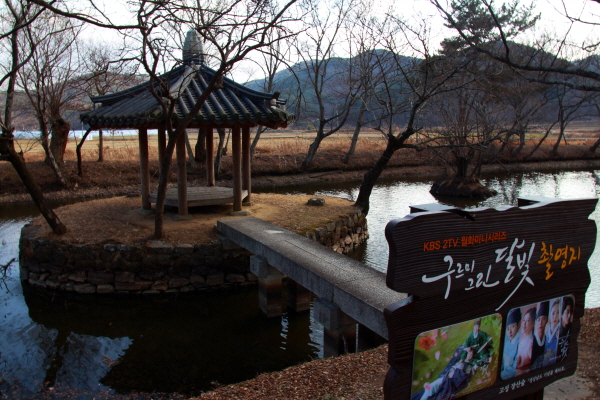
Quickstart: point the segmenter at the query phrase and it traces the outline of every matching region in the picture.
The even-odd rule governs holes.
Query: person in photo
[[[560,329],[560,299],[557,298],[551,301],[550,313],[549,318],[549,322],[546,327],[546,347],[545,354],[546,354],[543,366],[548,366],[554,364],[556,361],[559,327]]]
[[[517,376],[529,372],[531,366],[532,358],[533,335],[533,331],[536,318],[536,306],[526,309],[521,321],[521,333],[519,337],[519,346],[517,360]]]
[[[468,386],[471,378],[479,367],[486,366],[492,361],[491,350],[492,352],[492,337],[487,333],[480,329],[482,321],[480,317],[474,323],[473,330],[468,336],[463,345],[459,346],[443,371],[439,374],[437,379],[432,382],[425,384],[423,389],[417,392],[411,396],[411,400],[446,400],[455,398],[456,394]]]
[[[532,346],[532,359],[531,370],[543,367],[546,347],[546,327],[548,323],[549,304],[548,300],[538,303],[533,335],[534,338]]]
[[[502,362],[501,379],[506,380],[515,377],[517,370],[516,371],[519,343],[521,316],[521,312],[520,308],[515,308],[510,311],[507,317],[505,338]]]
[[[566,296],[562,298],[561,315],[561,322],[559,332],[559,336],[557,348],[557,361],[563,361],[567,356],[569,347],[573,316],[574,302],[572,296]]]

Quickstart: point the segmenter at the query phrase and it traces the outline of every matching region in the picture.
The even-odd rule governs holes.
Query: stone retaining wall
[[[257,277],[249,271],[249,252],[239,248],[224,248],[220,241],[197,245],[187,244],[175,245],[162,241],[151,241],[138,245],[127,245],[114,243],[83,245],[65,243],[37,238],[40,228],[28,224],[22,230],[20,242],[20,278],[35,287],[84,294],[134,294],[155,295],[198,291],[256,284]],[[347,253],[353,250],[368,237],[365,216],[358,211],[342,216],[339,220],[305,233],[308,238],[319,242],[341,253]]]

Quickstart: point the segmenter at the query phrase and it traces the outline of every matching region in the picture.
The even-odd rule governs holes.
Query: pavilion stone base
[[[162,241],[149,241],[135,246],[115,243],[83,245],[67,243],[38,238],[40,229],[29,224],[23,228],[20,243],[20,274],[22,281],[37,288],[85,294],[132,294],[155,295],[191,292],[254,285],[258,283],[257,277],[250,272],[249,261],[250,253],[234,246],[225,246],[219,241],[208,244],[187,244],[175,245]],[[305,236],[321,243],[341,253],[347,253],[353,250],[368,237],[365,216],[356,211],[313,231],[306,232]]]

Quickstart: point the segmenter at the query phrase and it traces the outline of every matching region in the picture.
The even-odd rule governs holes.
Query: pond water
[[[252,378],[258,373],[276,370],[322,356],[322,329],[308,313],[301,314],[285,313],[281,318],[267,319],[260,317],[256,287],[218,293],[165,299],[117,298],[76,302],[60,296],[45,297],[22,287],[18,275],[18,241],[21,227],[37,214],[29,205],[1,206],[0,210],[0,265],[5,265],[15,258],[0,285],[0,394],[12,398],[32,397],[46,381],[53,386],[75,388],[86,394],[80,398],[90,398],[99,390],[121,393],[136,391],[196,394],[216,386]],[[495,207],[506,204],[516,205],[517,197],[535,195],[564,198],[600,197],[599,173],[591,171],[489,177],[484,183],[500,192],[498,196],[479,203],[442,202],[446,204],[469,208],[479,206]],[[408,214],[410,205],[437,202],[429,193],[429,181],[382,182],[374,189],[368,220],[370,238],[354,256],[377,269],[385,270],[388,250],[383,230],[388,221]],[[355,199],[359,185],[340,184],[324,186],[279,188],[280,193],[328,195]],[[600,307],[600,252],[596,251],[589,262],[593,282],[587,294],[586,307]],[[590,217],[599,222],[600,214],[598,208]]]

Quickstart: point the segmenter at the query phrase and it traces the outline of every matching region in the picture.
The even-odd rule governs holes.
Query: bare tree
[[[302,95],[305,116],[309,118],[315,122],[315,136],[301,165],[302,170],[311,166],[322,141],[340,130],[346,123],[358,96],[359,81],[351,59],[338,58],[336,52],[342,38],[345,21],[355,4],[352,0],[341,0],[335,3],[318,3],[310,11],[309,25],[303,37],[299,37],[294,46],[300,61],[300,70],[296,72],[301,78],[300,85],[304,88]]]
[[[356,118],[351,121],[354,125],[354,130],[351,139],[350,147],[342,159],[343,163],[348,163],[355,152],[359,136],[362,128],[372,122],[374,115],[373,108],[378,106],[372,102],[377,98],[377,91],[381,89],[385,77],[390,75],[394,64],[391,59],[391,54],[379,49],[381,38],[374,32],[378,21],[372,14],[373,5],[371,1],[361,3],[353,11],[351,16],[346,21],[346,31],[349,36],[347,42],[350,49],[349,53],[353,58],[351,62],[354,66],[356,79],[359,81],[356,104],[352,114]]]
[[[105,95],[111,92],[116,92],[142,82],[137,72],[137,65],[131,62],[129,51],[126,42],[119,48],[113,43],[94,42],[90,41],[81,43],[79,48],[83,55],[85,62],[81,64],[80,74],[76,79],[75,83],[88,97]],[[90,131],[87,131],[80,140],[76,148],[78,168],[78,175],[83,176],[81,149]],[[101,128],[98,132],[98,162],[104,162],[103,131]],[[80,105],[79,110],[85,109],[85,105]]]
[[[291,49],[287,41],[278,40],[273,43],[273,45],[261,52],[261,56],[257,64],[265,76],[259,89],[268,93],[274,92],[275,88],[275,78],[278,71],[287,65],[287,61],[289,58],[289,53]],[[250,153],[252,158],[262,133],[266,131],[269,128],[262,126],[258,126],[251,144]],[[274,32],[271,34],[277,34],[281,35],[281,33]]]
[[[385,48],[392,54],[395,65],[395,72],[385,78],[382,84],[384,88],[378,96],[378,101],[382,106],[379,120],[375,128],[386,137],[387,143],[385,150],[372,168],[364,175],[355,204],[368,213],[370,195],[377,180],[395,152],[402,148],[417,148],[418,146],[407,141],[421,130],[419,115],[433,98],[454,89],[451,80],[466,65],[446,63],[444,57],[434,54],[430,49],[426,23],[414,29],[399,18],[390,15],[385,20],[378,24],[378,35],[382,38]],[[403,129],[397,129],[396,118],[399,114],[405,122]],[[405,57],[398,55],[410,53],[413,57]]]
[[[497,7],[493,0],[459,0],[449,3],[438,0],[430,0],[438,9],[449,27],[457,32],[457,41],[485,55],[518,71],[539,72],[543,75],[523,75],[527,80],[552,85],[557,84],[584,91],[600,92],[600,72],[577,63],[565,63],[561,57],[572,48],[575,41],[569,40],[569,32],[562,37],[551,40],[547,37],[539,39],[538,43],[531,45],[535,50],[553,53],[554,57],[550,60],[544,58],[542,63],[536,56],[523,60],[516,56],[511,40],[520,32],[525,31],[535,24],[540,16],[533,14],[533,6],[523,6],[517,1]],[[597,44],[579,43],[579,51],[592,52],[597,48]],[[586,21],[567,15],[565,16],[573,22],[598,23],[595,21]],[[574,76],[582,78],[581,80],[569,79]],[[590,4],[600,4],[600,2],[593,0]],[[486,26],[482,29],[481,20]]]
[[[46,204],[41,189],[32,176],[22,156],[16,151],[14,139],[13,112],[14,99],[18,72],[33,56],[36,47],[23,47],[18,36],[26,34],[25,28],[37,19],[43,10],[26,0],[13,1],[9,0],[4,0],[5,11],[0,38],[1,44],[8,55],[8,63],[2,66],[3,71],[0,80],[0,85],[6,84],[6,100],[4,106],[4,114],[0,119],[0,124],[2,131],[0,135],[0,156],[8,160],[22,180],[36,205],[54,233],[59,234],[65,234],[67,229],[57,216]]]
[[[297,0],[289,0],[280,6],[274,3],[249,0],[208,1],[178,0],[167,2],[148,2],[140,0],[129,4],[133,14],[130,20],[136,20],[131,24],[113,24],[98,8],[94,2],[86,3],[97,12],[93,15],[69,8],[72,4],[38,0],[31,0],[55,13],[100,27],[121,31],[137,40],[138,54],[135,58],[150,79],[149,89],[161,109],[168,138],[164,156],[161,163],[155,215],[155,239],[164,238],[163,219],[168,177],[175,144],[198,113],[208,97],[214,90],[220,87],[225,76],[235,64],[244,59],[249,53],[268,46],[274,42],[294,35],[284,24],[290,20],[289,13]],[[188,110],[188,114],[182,119],[175,118],[175,105],[182,94],[170,89],[169,75],[162,72],[171,70],[173,61],[183,61],[173,51],[180,47],[181,39],[188,29],[194,29],[208,45],[207,55],[215,55],[212,59],[216,72],[202,94]],[[283,31],[283,35],[268,35],[272,31]]]
[[[73,24],[69,19],[55,15],[49,12],[43,12],[36,21],[26,27],[27,35],[23,36],[23,45],[25,40],[33,42],[27,45],[34,49],[32,59],[19,70],[20,82],[29,99],[38,121],[41,142],[46,154],[46,162],[50,164],[58,180],[63,186],[67,184],[68,180],[63,170],[64,156],[70,131],[70,125],[63,116],[64,110],[72,104],[78,94],[71,81],[79,66],[76,39],[82,27]]]
[[[236,63],[242,60],[251,52],[294,35],[282,25],[288,19],[287,14],[296,0],[291,0],[278,9],[269,3],[258,3],[251,1],[234,0],[230,2],[189,3],[184,0],[175,2],[156,4],[140,3],[137,12],[137,19],[143,28],[138,31],[141,43],[141,52],[139,60],[150,78],[152,94],[160,105],[165,118],[168,140],[160,171],[159,184],[157,194],[154,237],[160,240],[164,235],[163,222],[164,206],[170,166],[175,144],[211,93],[221,86],[224,77]],[[180,93],[169,92],[169,84],[159,75],[158,66],[164,62],[171,51],[167,40],[169,29],[177,32],[184,26],[193,27],[208,45],[215,55],[216,72],[200,97],[183,120],[179,120],[177,126],[173,126],[175,105]],[[268,35],[272,31],[282,31],[283,35]]]

